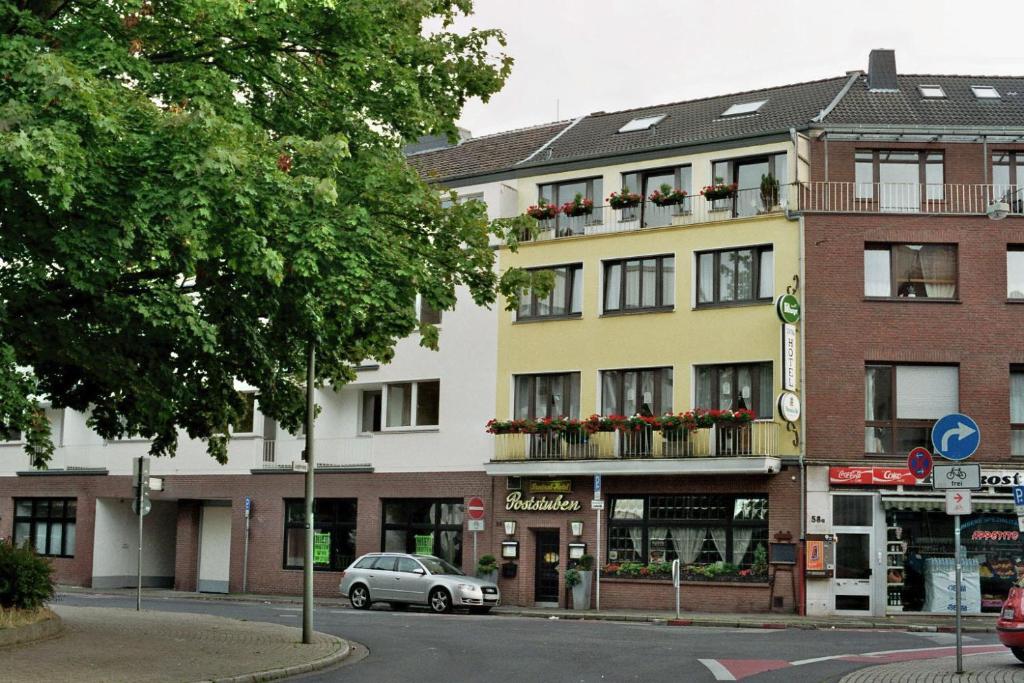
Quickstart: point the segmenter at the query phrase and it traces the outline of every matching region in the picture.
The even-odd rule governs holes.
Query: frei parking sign
[[[954,413],[943,416],[934,424],[931,434],[934,452],[949,460],[958,461],[965,460],[973,455],[977,450],[980,444],[980,429],[974,419],[962,414]]]

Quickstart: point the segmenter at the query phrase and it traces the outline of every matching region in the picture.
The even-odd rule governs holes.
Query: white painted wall
[[[201,518],[198,581],[198,591],[203,592],[228,592],[230,561],[231,529],[231,507],[225,506],[203,505]]]
[[[92,580],[95,587],[116,587],[136,585],[138,549],[138,517],[132,512],[130,499],[98,498],[96,500]],[[154,501],[150,512],[144,519],[143,568],[144,586],[157,584],[172,585],[175,569],[177,503]]]

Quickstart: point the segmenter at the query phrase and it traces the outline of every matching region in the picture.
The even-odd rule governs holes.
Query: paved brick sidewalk
[[[342,639],[318,633],[313,644],[302,646],[300,629],[266,623],[241,621],[206,615],[107,608],[75,607],[56,604],[51,607],[65,621],[65,634],[58,638],[0,650],[0,681],[34,682],[39,681],[99,681],[176,682],[227,679],[247,674],[265,673],[258,677],[249,676],[239,680],[268,680],[328,666],[341,660],[348,652],[348,644]]]
[[[965,675],[955,675],[955,657],[947,657],[901,662],[870,667],[859,670],[840,679],[840,683],[930,683],[1021,683],[1024,679],[1024,666],[1007,650],[1003,652],[963,656]]]

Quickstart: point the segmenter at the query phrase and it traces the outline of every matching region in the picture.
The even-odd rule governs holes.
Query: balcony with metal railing
[[[496,434],[494,455],[486,470],[491,474],[591,474],[600,472],[609,474],[708,473],[767,473],[779,471],[779,425],[771,420],[756,420],[747,424],[719,425],[691,430],[668,432],[652,429],[588,433],[584,431]]]
[[[1024,186],[995,184],[866,183],[826,181],[801,183],[795,204],[805,213],[879,213],[949,215],[986,215],[997,203],[1005,216],[1024,216]]]
[[[723,198],[710,200],[700,195],[688,196],[674,204],[660,205],[645,199],[634,206],[616,207],[608,205],[594,206],[586,212],[573,216],[559,213],[553,217],[538,221],[538,233],[532,238],[537,241],[584,235],[596,235],[637,231],[655,228],[686,226],[775,214],[780,215],[788,208],[793,208],[796,190],[793,186],[781,186],[778,192],[763,192],[760,188],[740,189]]]

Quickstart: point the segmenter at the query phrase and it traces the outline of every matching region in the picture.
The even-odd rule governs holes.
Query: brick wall
[[[680,606],[682,611],[695,612],[733,612],[744,613],[769,611],[770,587],[766,584],[754,584],[719,582],[683,582],[680,588]],[[675,589],[670,581],[632,580],[604,578],[601,583],[601,609],[675,610]],[[789,591],[789,580],[784,587]]]
[[[806,352],[806,391],[807,457],[820,461],[864,460],[864,366],[867,361],[959,364],[959,409],[977,419],[983,434],[976,461],[1005,463],[1010,460],[1009,375],[1011,364],[1024,363],[1024,306],[1007,302],[1006,253],[1008,244],[1024,244],[1024,219],[1012,217],[996,222],[982,216],[808,214],[805,218],[806,274],[802,287]],[[959,301],[949,302],[909,299],[870,301],[864,299],[864,248],[867,242],[949,243],[958,245]],[[947,183],[986,183],[984,150],[981,145],[945,144]],[[853,148],[895,148],[895,144],[828,143],[830,180],[853,180]],[[815,173],[822,179],[825,145],[819,141],[812,146]],[[912,148],[943,149],[939,146],[903,145]]]

